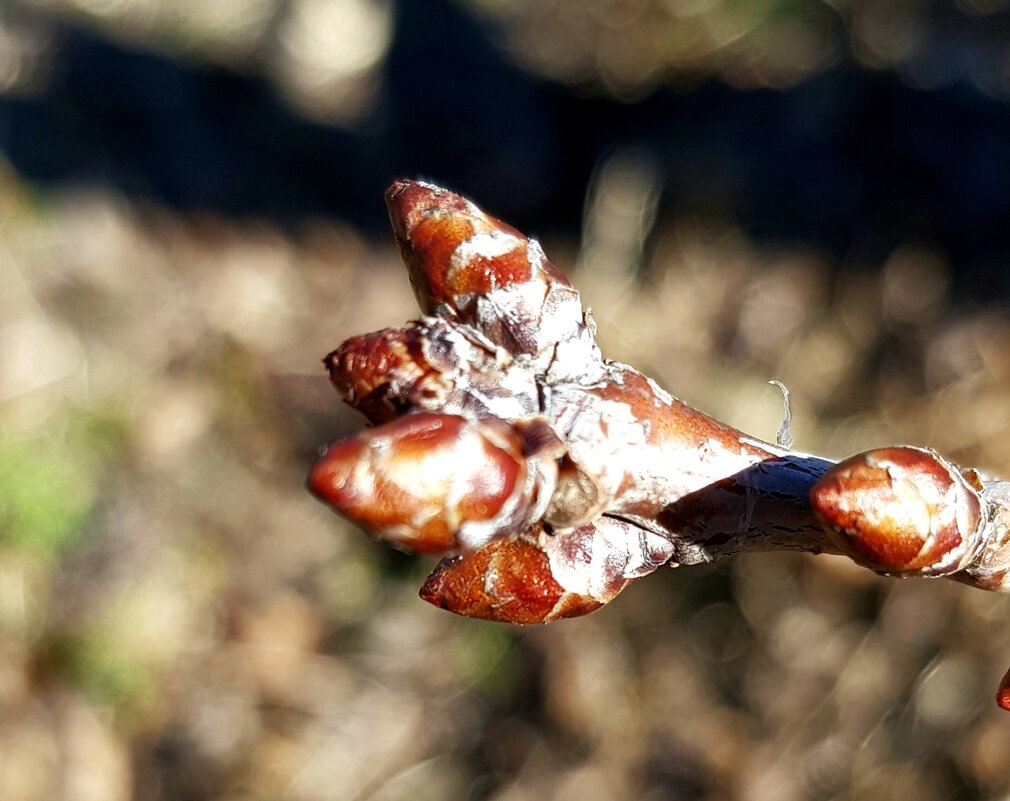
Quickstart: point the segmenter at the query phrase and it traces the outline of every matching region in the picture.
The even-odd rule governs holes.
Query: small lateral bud
[[[958,468],[929,449],[903,446],[872,450],[844,460],[827,471],[811,490],[812,508],[832,543],[856,562],[877,572],[892,575],[943,575],[959,571],[972,557],[978,531],[983,522],[983,506],[978,491],[967,481]]]
[[[427,314],[443,303],[456,310],[466,296],[481,295],[516,283],[547,281],[568,285],[567,280],[544,256],[538,244],[506,224],[487,214],[465,198],[442,188],[419,181],[397,180],[386,191],[386,200],[393,229],[421,309]]]
[[[475,552],[444,560],[433,571],[421,589],[421,598],[435,605],[462,615],[512,623],[540,623],[588,614],[610,602],[632,581],[650,573],[670,561],[674,551],[672,543],[624,521],[602,517],[590,524],[549,532],[543,525],[535,525],[512,538],[494,540]]]
[[[601,607],[604,603],[592,597],[566,591],[554,577],[548,555],[533,542],[520,538],[492,541],[475,552],[443,560],[437,565],[420,590],[420,597],[434,605],[464,616],[517,624],[545,623],[553,620],[587,614]]]
[[[407,410],[403,402],[410,389],[425,379],[438,384],[440,376],[430,369],[424,358],[422,335],[418,328],[390,329],[352,337],[324,358],[331,382],[346,402],[362,413],[373,423],[386,422]]]
[[[312,470],[307,483],[311,491],[375,537],[413,551],[440,553],[460,547],[475,548],[493,537],[505,535],[527,526],[540,515],[554,486],[555,463],[525,456],[522,436],[505,423],[493,419],[471,421],[459,416],[422,412],[405,416],[331,445]]]
[[[598,488],[590,476],[584,472],[568,457],[560,462],[558,483],[550,503],[544,515],[544,520],[551,525],[559,528],[570,527],[586,524],[599,515],[604,505]]]
[[[1008,670],[1001,680],[997,692],[996,698],[998,706],[1007,711],[1010,711],[1010,670]]]

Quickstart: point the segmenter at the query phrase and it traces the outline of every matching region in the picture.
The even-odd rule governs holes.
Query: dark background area
[[[633,102],[556,83],[521,69],[507,55],[499,28],[455,3],[420,0],[398,4],[377,105],[346,129],[301,117],[265,79],[224,68],[188,65],[152,52],[118,44],[89,29],[60,22],[56,27],[51,76],[45,90],[29,98],[0,98],[0,148],[23,177],[47,186],[101,184],[184,211],[209,210],[241,217],[265,217],[287,225],[312,216],[336,216],[381,235],[386,227],[381,191],[397,175],[429,177],[479,199],[496,213],[531,231],[577,234],[587,186],[601,157],[619,147],[638,146],[656,163],[665,213],[714,212],[735,221],[757,241],[801,244],[828,251],[844,266],[876,265],[898,246],[912,241],[941,250],[953,265],[957,293],[978,299],[1010,292],[1006,259],[1010,238],[1010,104],[961,78],[932,91],[914,87],[893,71],[863,67],[848,53],[831,66],[783,89],[735,88],[712,76],[698,76],[689,86],[655,88]],[[937,56],[957,63],[972,55],[970,39],[957,49],[936,41]],[[989,37],[979,35],[976,49],[986,51]]]

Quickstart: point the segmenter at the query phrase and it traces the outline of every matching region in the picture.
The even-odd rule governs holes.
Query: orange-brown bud
[[[648,574],[671,559],[675,551],[671,542],[625,521],[602,517],[590,524],[547,532],[542,525],[533,526],[512,539],[493,541],[475,552],[441,561],[421,588],[421,597],[431,603],[459,614],[510,623],[539,623],[587,614],[610,602],[633,580]]]
[[[441,553],[461,546],[471,548],[524,527],[539,517],[554,486],[554,462],[525,457],[522,436],[503,422],[494,420],[471,421],[457,416],[425,412],[408,415],[333,444],[310,472],[309,489],[375,537],[414,551]]]
[[[475,552],[444,560],[437,565],[420,590],[420,597],[436,606],[464,616],[517,624],[543,623],[558,619],[583,615],[599,609],[604,603],[592,597],[566,591],[554,577],[547,554],[534,543],[521,538],[508,540],[494,540]]]
[[[510,226],[485,213],[471,202],[452,192],[430,184],[408,180],[397,180],[387,189],[386,198],[393,229],[421,309],[427,314],[443,303],[459,311],[458,300],[465,296],[484,294],[511,284],[535,281],[548,281],[568,285],[567,280],[544,256],[538,245]]]
[[[1010,670],[1008,670],[1001,680],[998,689],[996,698],[998,706],[1007,711],[1010,711]]]
[[[931,450],[905,446],[873,450],[847,459],[829,469],[811,489],[812,507],[833,544],[856,562],[880,573],[896,575],[942,575],[958,571],[970,560],[983,518],[983,507],[979,494],[956,467]]]

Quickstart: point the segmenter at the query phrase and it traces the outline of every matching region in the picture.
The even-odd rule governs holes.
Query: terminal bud
[[[427,314],[443,303],[457,310],[471,296],[484,294],[513,284],[541,280],[568,285],[567,279],[548,261],[537,243],[510,226],[491,216],[460,195],[421,181],[397,180],[386,191],[386,200],[394,233],[421,309]]]

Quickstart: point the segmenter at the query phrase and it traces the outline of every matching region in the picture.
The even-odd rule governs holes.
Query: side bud
[[[475,552],[446,559],[439,563],[422,586],[419,597],[431,604],[464,616],[517,624],[541,623],[587,614],[600,608],[604,602],[590,596],[566,591],[554,577],[548,555],[538,545],[534,536],[533,540],[525,538],[494,540]]]
[[[403,180],[394,182],[385,193],[391,222],[420,307],[427,314],[443,314],[446,309],[491,341],[513,353],[543,357],[539,367],[544,369],[558,361],[598,361],[592,324],[586,315],[577,292],[549,260],[538,243],[486,213],[459,195],[423,182]],[[578,348],[563,360],[555,360],[555,347]]]
[[[410,408],[407,399],[421,383],[433,385],[430,391],[438,391],[442,382],[441,375],[431,369],[424,358],[422,332],[416,328],[395,329],[389,328],[382,331],[351,337],[324,358],[331,382],[347,403],[362,413],[373,423],[387,422]]]
[[[1001,680],[997,692],[996,700],[999,707],[1006,711],[1010,711],[1010,670],[1008,670]]]
[[[811,506],[830,539],[839,551],[863,566],[882,574],[905,576],[917,575],[932,576],[952,574],[966,567],[974,555],[984,517],[980,494],[957,467],[929,449],[903,446],[872,450],[844,460],[827,471],[811,489]]]
[[[503,536],[525,527],[540,516],[553,490],[556,477],[555,462],[525,455],[523,435],[499,420],[471,421],[458,416],[424,412],[411,414],[333,444],[313,468],[308,480],[308,489],[373,536],[412,551],[441,553],[459,548],[474,549],[494,537]]]
[[[461,615],[517,624],[543,623],[593,612],[612,600],[632,581],[671,561],[675,550],[671,542],[624,521],[602,517],[590,524],[547,532],[541,524],[528,529],[515,538],[494,540],[477,551],[444,560],[435,568],[421,588],[420,597],[432,604]]]

